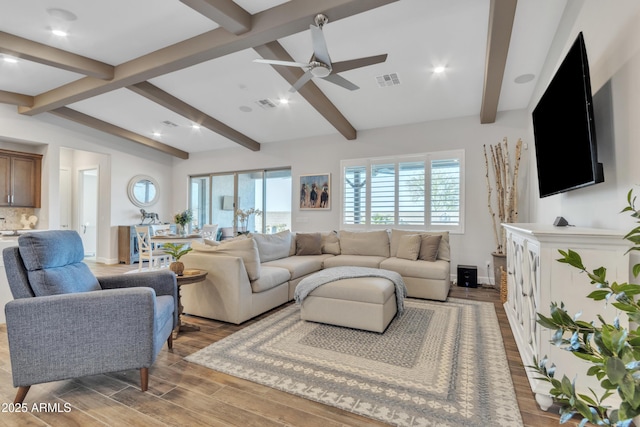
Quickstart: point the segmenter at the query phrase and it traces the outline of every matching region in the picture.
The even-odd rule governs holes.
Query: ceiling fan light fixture
[[[330,75],[332,70],[330,66],[321,62],[316,61],[312,61],[310,64],[310,70],[311,74],[315,77],[323,78],[328,76],[329,75]]]

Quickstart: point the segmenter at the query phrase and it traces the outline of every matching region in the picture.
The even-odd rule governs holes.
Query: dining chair
[[[222,234],[221,236],[221,240],[224,240],[229,239],[235,237],[234,230],[234,228],[232,227],[222,227],[221,230]]]
[[[151,224],[153,225],[149,225],[151,232],[152,236],[161,235],[170,233],[170,224]]]
[[[171,261],[171,256],[160,248],[155,248],[151,240],[150,227],[146,225],[142,226],[135,226],[137,238],[139,255],[139,271],[141,271],[144,259],[148,261],[149,270],[166,266],[168,266]]]
[[[202,237],[206,239],[217,240],[218,226],[218,224],[204,224],[202,228]]]

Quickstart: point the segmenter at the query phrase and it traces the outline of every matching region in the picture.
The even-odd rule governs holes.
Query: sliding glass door
[[[200,226],[207,223],[218,224],[219,228],[218,238],[223,239],[235,236],[239,232],[275,233],[279,231],[291,228],[291,203],[292,185],[290,169],[244,171],[191,177],[191,206]],[[245,212],[254,212],[258,210],[259,214],[252,213],[243,221],[239,221],[243,218],[237,215],[238,210]],[[206,180],[208,185],[204,185],[203,180]],[[207,203],[206,209],[202,206]]]

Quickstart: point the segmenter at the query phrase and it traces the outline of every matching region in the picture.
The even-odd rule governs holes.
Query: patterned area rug
[[[394,425],[407,426],[521,426],[522,422],[514,391],[495,310],[491,303],[449,298],[446,303],[407,298],[404,313],[395,319],[383,334],[302,321],[299,317],[299,306],[292,305],[187,357],[188,361],[238,377]]]

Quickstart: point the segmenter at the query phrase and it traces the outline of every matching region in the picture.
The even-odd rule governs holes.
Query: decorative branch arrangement
[[[485,161],[488,197],[487,203],[492,222],[496,246],[496,254],[502,255],[506,254],[506,232],[499,224],[504,223],[512,223],[517,222],[518,210],[517,212],[518,192],[517,180],[522,149],[522,139],[517,139],[514,165],[511,164],[507,138],[505,137],[501,143],[489,146],[491,158],[491,168],[490,168],[486,145],[483,146]]]

